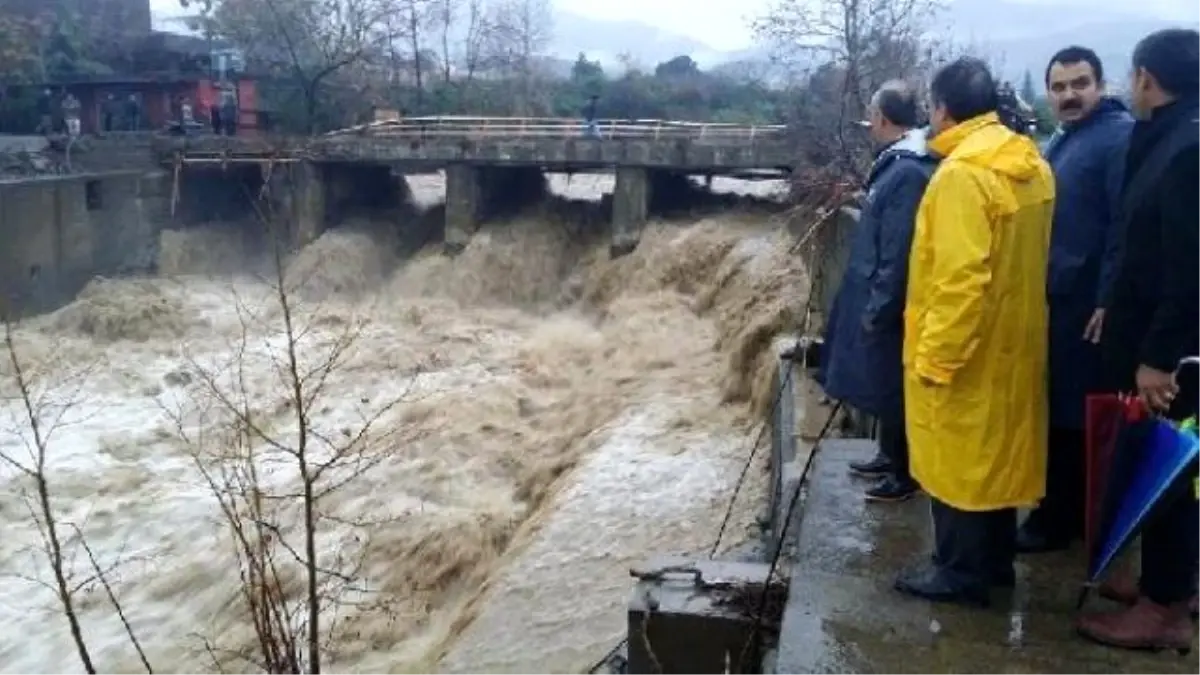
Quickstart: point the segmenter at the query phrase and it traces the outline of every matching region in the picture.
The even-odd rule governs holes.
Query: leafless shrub
[[[369,592],[362,568],[369,542],[367,517],[341,515],[326,506],[333,495],[353,488],[355,481],[387,458],[393,436],[384,423],[416,384],[415,369],[398,378],[394,395],[354,398],[354,423],[333,421],[337,409],[346,403],[336,386],[353,369],[360,335],[369,327],[362,321],[327,315],[318,307],[306,306],[295,295],[300,280],[286,278],[285,249],[294,229],[264,206],[260,212],[273,257],[270,299],[262,307],[236,294],[233,301],[240,320],[240,335],[227,358],[216,364],[190,356],[187,365],[194,378],[185,401],[169,413],[201,479],[217,501],[237,563],[239,611],[245,614],[254,632],[251,644],[228,644],[220,638],[201,637],[216,669],[244,670],[251,667],[272,673],[320,673],[335,633],[339,611]],[[272,374],[265,382],[250,375],[255,363]],[[272,200],[259,198],[259,206]]]
[[[17,491],[41,542],[33,553],[43,559],[51,574],[50,582],[34,576],[27,579],[51,591],[57,600],[82,666],[87,673],[97,672],[79,617],[77,595],[99,585],[111,604],[147,673],[152,673],[153,669],[108,578],[117,565],[103,566],[87,542],[83,531],[77,524],[63,519],[57,509],[50,463],[53,435],[71,420],[92,368],[86,368],[57,379],[48,376],[24,358],[16,336],[16,323],[6,306],[0,312],[4,336],[3,376],[5,403],[17,406],[10,433],[25,450],[0,446],[0,462],[16,471]],[[86,554],[88,573],[82,574],[76,568],[75,561],[80,549]]]
[[[794,141],[812,167],[836,163],[843,172],[860,179],[868,156],[866,138],[853,128],[863,119],[871,93],[889,79],[919,80],[925,74],[932,53],[930,40],[923,32],[940,7],[938,0],[777,0],[754,25],[757,36],[771,49],[774,59],[795,73],[803,72],[804,87],[799,92],[791,122]]]

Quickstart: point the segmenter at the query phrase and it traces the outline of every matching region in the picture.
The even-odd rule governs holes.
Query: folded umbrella
[[[1174,503],[1178,492],[1188,491],[1200,499],[1200,482],[1186,479],[1189,468],[1195,473],[1200,453],[1194,409],[1183,412],[1190,417],[1181,423],[1153,416],[1141,400],[1129,395],[1096,395],[1088,398],[1085,434],[1086,470],[1085,534],[1088,554],[1088,580],[1079,597],[1079,607],[1083,605],[1090,587],[1102,577],[1119,554],[1156,515],[1156,507]],[[1180,367],[1198,363],[1197,358],[1181,360]],[[1194,382],[1184,387],[1194,389]],[[1194,396],[1183,399],[1194,401]]]
[[[1097,533],[1097,545],[1089,557],[1089,581],[1096,582],[1106,571],[1120,552],[1154,514],[1154,509],[1170,491],[1182,484],[1180,480],[1188,469],[1197,463],[1200,447],[1196,434],[1162,418],[1146,418],[1127,426],[1116,448],[1110,471],[1110,486],[1104,497],[1104,519]],[[1118,482],[1126,483],[1122,492],[1113,489]],[[1117,470],[1129,469],[1128,476],[1117,476]]]

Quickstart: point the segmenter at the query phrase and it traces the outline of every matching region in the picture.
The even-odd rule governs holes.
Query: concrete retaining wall
[[[153,269],[156,263],[159,230],[169,211],[170,183],[167,173],[118,172],[36,178],[0,183],[0,291],[9,308],[22,313],[49,310],[71,299],[93,275],[117,275]]]

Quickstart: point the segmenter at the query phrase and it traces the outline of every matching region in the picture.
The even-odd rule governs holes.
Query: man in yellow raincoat
[[[1017,508],[1035,505],[1044,495],[1046,475],[1047,393],[1046,389],[1047,333],[1046,275],[1054,197],[1054,176],[1032,140],[1005,127],[998,117],[997,85],[984,62],[964,57],[940,69],[931,83],[931,152],[942,158],[919,207],[911,252],[905,316],[904,367],[906,426],[911,444],[911,473],[931,498],[936,544],[931,566],[902,573],[895,584],[898,591],[931,600],[987,605],[991,588],[1013,584]]]

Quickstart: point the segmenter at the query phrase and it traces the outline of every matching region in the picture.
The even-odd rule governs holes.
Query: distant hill
[[[688,36],[674,32],[665,27],[657,27],[637,21],[598,20],[563,11],[557,11],[554,18],[555,22],[554,36],[551,51],[560,58],[573,60],[582,51],[590,59],[599,61],[607,68],[615,67],[622,55],[627,54],[641,67],[651,68],[678,55],[688,55],[705,67],[728,60],[728,55]]]
[[[1136,43],[1147,34],[1165,27],[1200,25],[1200,11],[1194,1],[1186,5],[1170,0],[1149,0],[1150,4],[1162,7],[1163,16],[1180,17],[1173,19],[1150,15],[1125,8],[1111,9],[1093,0],[1085,6],[1077,0],[1063,0],[1034,4],[997,0],[957,0],[938,20],[938,33],[951,36],[959,45],[971,45],[991,58],[1006,78],[1017,81],[1027,68],[1039,82],[1047,61],[1057,50],[1076,43],[1096,50],[1106,68],[1109,80],[1115,84],[1127,77],[1129,60]]]
[[[1110,81],[1117,85],[1127,76],[1129,59],[1135,43],[1149,32],[1169,26],[1200,27],[1200,2],[1189,0],[1124,0],[953,0],[936,21],[932,33],[991,58],[1006,79],[1018,81],[1027,68],[1039,81],[1047,59],[1060,48],[1074,43],[1095,48],[1107,67]],[[630,56],[635,64],[647,69],[681,54],[689,55],[704,68],[715,68],[734,75],[764,73],[768,54],[759,46],[725,53],[666,26],[659,27],[635,20],[598,20],[556,9],[554,34],[547,62],[555,72],[567,72],[580,51],[613,72],[624,54]],[[167,12],[178,0],[154,0],[156,23],[164,29],[181,31],[182,26],[165,18],[180,11]]]

